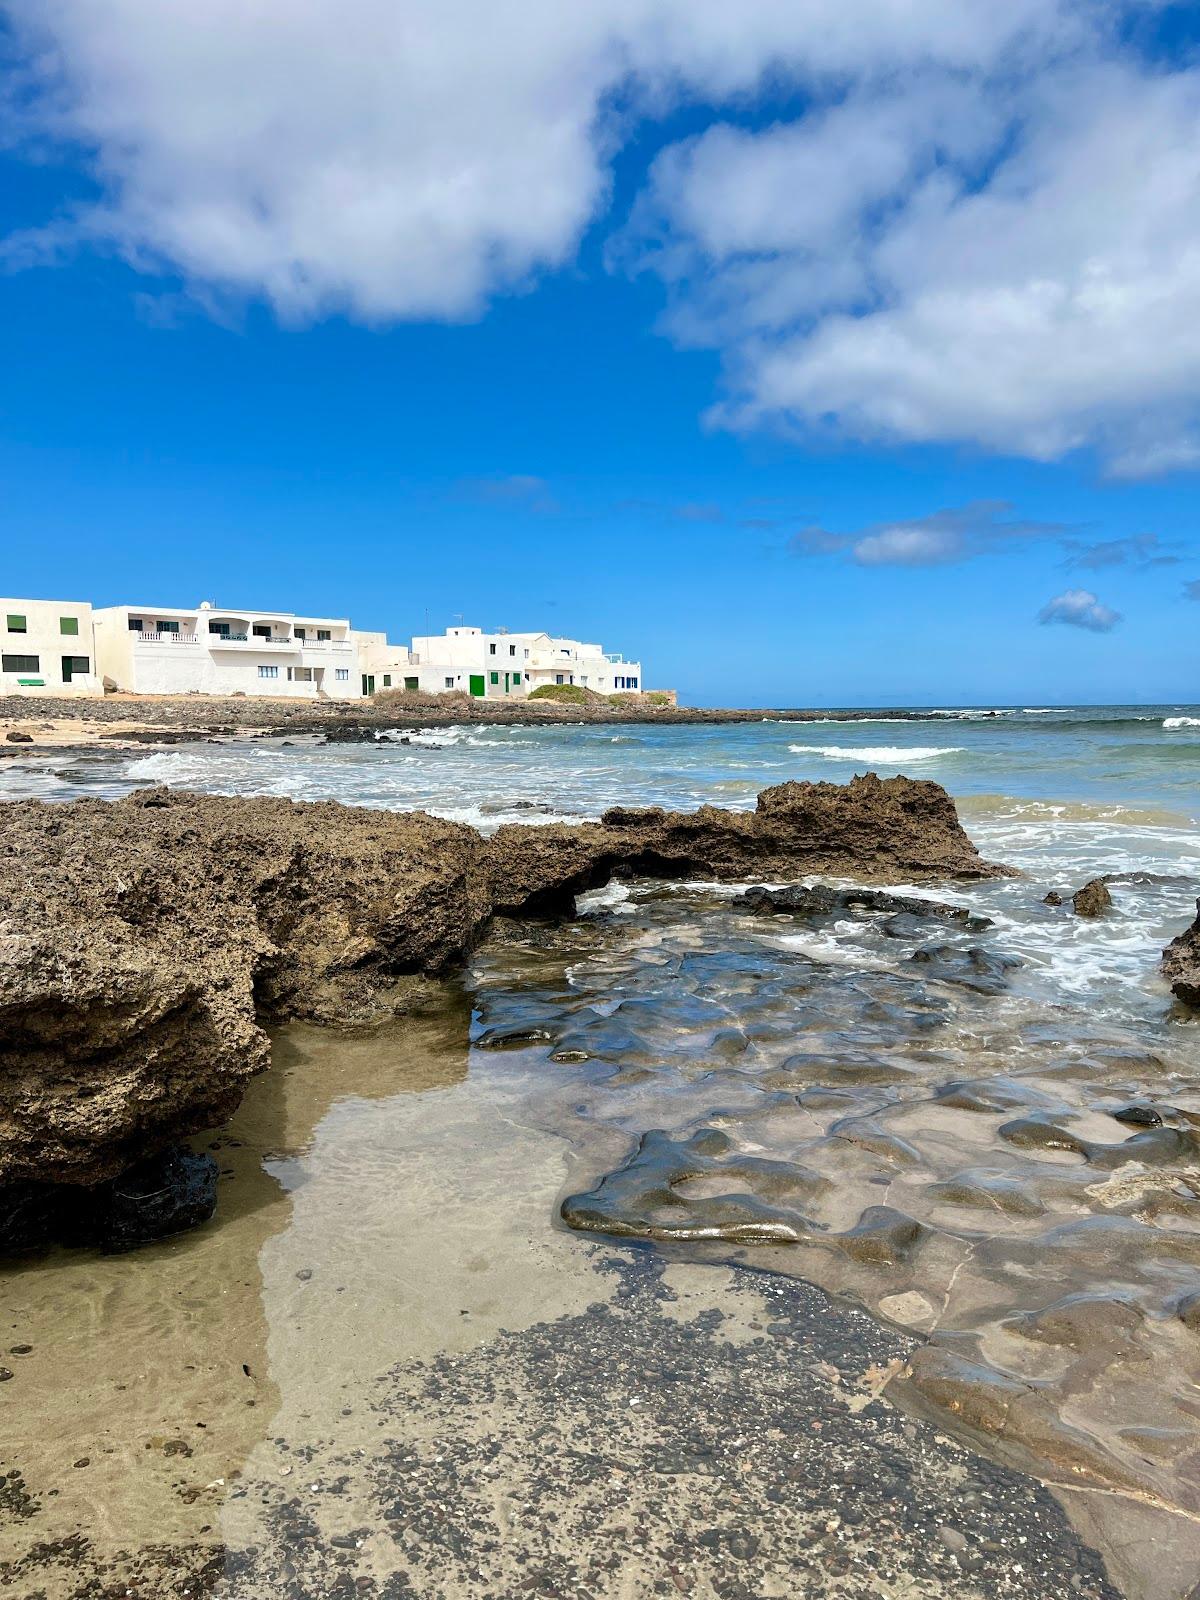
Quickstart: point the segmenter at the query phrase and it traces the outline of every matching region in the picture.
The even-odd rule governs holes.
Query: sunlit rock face
[[[1177,998],[1189,1007],[1200,1009],[1200,901],[1198,901],[1196,921],[1167,947],[1163,955],[1163,973]]]

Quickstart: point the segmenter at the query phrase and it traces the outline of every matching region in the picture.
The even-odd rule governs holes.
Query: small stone
[[[941,1544],[948,1550],[955,1554],[959,1554],[967,1548],[967,1539],[958,1530],[942,1524],[937,1531],[937,1536]]]
[[[299,1281],[306,1282],[310,1280],[312,1276],[312,1269],[308,1268],[304,1268],[297,1271],[295,1275]]]
[[[1045,895],[1042,903],[1048,906],[1055,907],[1060,907],[1063,903],[1063,896],[1056,891],[1052,890]]]
[[[1161,1116],[1153,1107],[1142,1104],[1130,1104],[1111,1112],[1114,1119],[1126,1125],[1142,1127],[1162,1127],[1163,1121]]]

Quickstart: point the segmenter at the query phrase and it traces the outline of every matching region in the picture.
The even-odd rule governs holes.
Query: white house
[[[389,642],[383,632],[352,630],[352,636],[357,643],[362,692],[369,695],[380,689],[418,689],[419,683],[411,664],[411,652],[407,647]]]
[[[476,627],[458,626],[436,636],[417,636],[413,640],[405,686],[433,693],[457,690],[482,698],[521,698],[543,684],[573,684],[605,694],[642,691],[641,663],[626,662],[621,655],[605,653],[599,645],[537,632],[512,633],[502,630],[489,634]]]
[[[8,598],[0,600],[0,694],[14,693],[57,697],[98,695],[103,692],[94,657],[92,606],[84,601],[52,601]]]
[[[301,617],[287,612],[220,608],[204,601],[196,607],[122,606],[95,609],[94,622],[97,667],[105,687],[140,694],[244,694],[288,698],[356,699],[369,692],[359,660],[359,646],[347,618]]]

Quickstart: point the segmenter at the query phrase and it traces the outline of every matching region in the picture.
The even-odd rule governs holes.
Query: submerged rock
[[[1163,951],[1162,970],[1176,997],[1186,1005],[1200,1009],[1200,900],[1198,900],[1196,920]]]
[[[97,1246],[110,1251],[126,1250],[192,1228],[210,1219],[216,1207],[218,1168],[212,1157],[179,1146],[162,1151],[109,1182],[92,1186],[30,1182],[0,1185],[0,1254],[10,1254],[60,1244]]]

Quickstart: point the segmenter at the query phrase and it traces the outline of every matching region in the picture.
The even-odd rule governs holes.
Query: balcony
[[[229,633],[211,633],[206,637],[210,648],[219,645],[247,645],[254,649],[261,648],[283,647],[295,650],[300,648],[303,642],[286,635],[254,635],[243,632],[231,632]]]
[[[197,635],[171,631],[139,630],[136,635],[137,642],[141,643],[162,644],[185,644],[194,645],[200,642]]]

